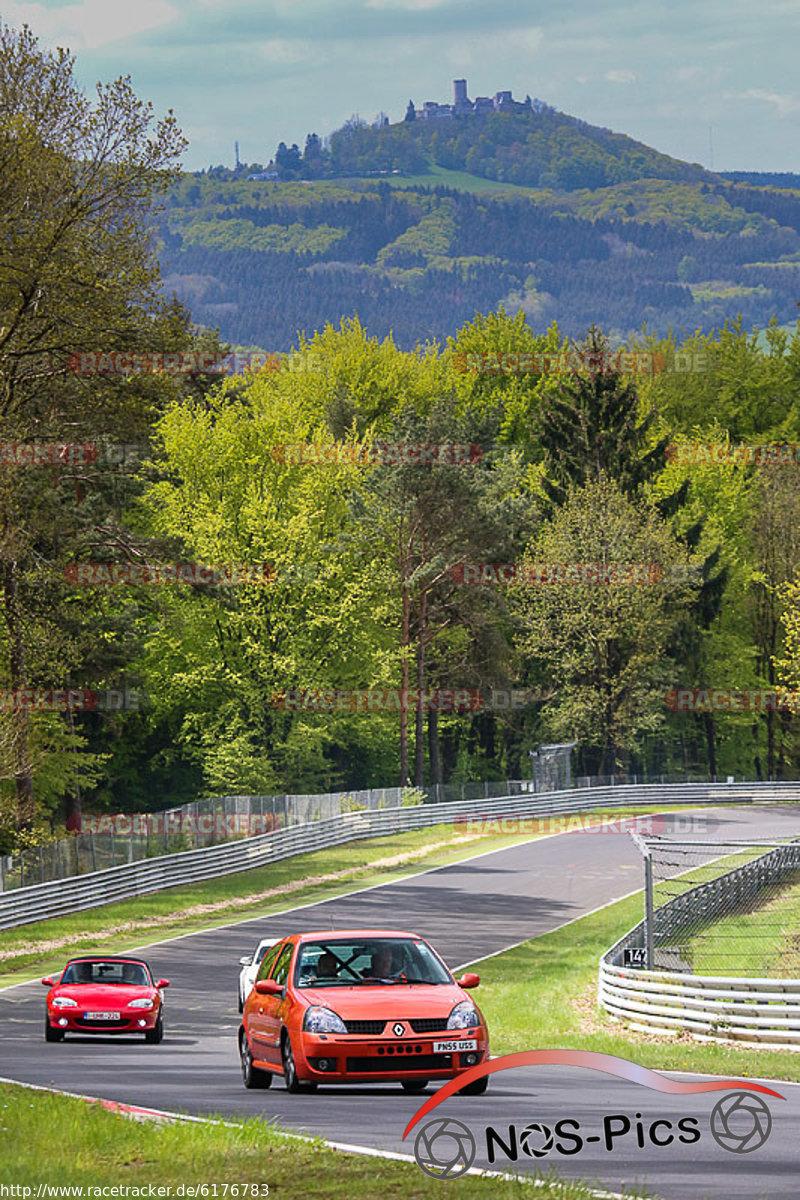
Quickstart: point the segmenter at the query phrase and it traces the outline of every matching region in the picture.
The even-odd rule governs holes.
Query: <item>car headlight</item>
[[[480,1023],[480,1019],[477,1011],[472,1003],[467,1000],[456,1005],[451,1012],[447,1024],[447,1029],[457,1029],[477,1027]]]
[[[149,998],[141,998],[130,1001],[128,1007],[139,1009],[151,1009],[154,1005],[154,1001]]]
[[[51,1002],[54,1008],[58,1008],[77,1007],[77,1001],[71,998],[63,996],[56,996]]]
[[[303,1023],[304,1031],[315,1033],[347,1033],[346,1027],[343,1021],[333,1010],[320,1006],[312,1006],[306,1011]]]

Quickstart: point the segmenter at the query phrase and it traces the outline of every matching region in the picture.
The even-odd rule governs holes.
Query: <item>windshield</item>
[[[102,961],[82,961],[68,964],[60,982],[62,984],[121,984],[137,986],[151,986],[151,982],[144,964],[132,962]]]
[[[373,939],[343,940],[333,939],[305,943],[300,947],[295,974],[295,985],[300,988],[374,985],[419,984],[450,984],[454,981],[447,969],[429,945],[420,939],[377,938]]]

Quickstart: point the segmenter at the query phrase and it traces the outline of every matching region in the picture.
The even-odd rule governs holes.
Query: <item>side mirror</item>
[[[466,973],[456,980],[456,982],[462,989],[471,989],[477,987],[480,983],[480,975],[473,973]]]
[[[248,966],[252,964],[252,956],[244,956],[239,959],[240,966]]]
[[[285,987],[274,980],[262,980],[255,983],[255,990],[259,995],[272,996],[282,995]]]
[[[48,976],[41,979],[41,983],[49,988],[55,986],[54,981],[52,977]]]
[[[156,985],[157,989],[161,989],[166,988],[170,986],[170,981],[166,979],[159,979]]]

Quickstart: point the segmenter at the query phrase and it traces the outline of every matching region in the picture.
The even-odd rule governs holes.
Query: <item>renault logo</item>
[[[405,1028],[403,1024],[397,1021],[392,1027],[394,1035],[398,1037],[403,1035],[405,1031]]]

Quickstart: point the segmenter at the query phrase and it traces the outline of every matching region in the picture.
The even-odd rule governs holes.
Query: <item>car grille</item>
[[[386,1020],[349,1020],[344,1023],[348,1033],[365,1035],[367,1034],[376,1035],[382,1033],[386,1024]]]
[[[448,1016],[429,1018],[410,1018],[402,1017],[390,1018],[391,1021],[402,1021],[409,1025],[415,1034],[421,1034],[446,1030],[448,1025]],[[349,1020],[344,1023],[348,1033],[366,1035],[378,1035],[383,1033],[387,1020]]]
[[[452,1055],[414,1054],[409,1055],[362,1057],[347,1057],[346,1062],[347,1071],[356,1074],[401,1072],[415,1071],[414,1072],[446,1070],[452,1068]]]
[[[422,1033],[433,1032],[447,1029],[449,1019],[446,1015],[442,1017],[428,1018],[412,1018],[407,1021],[415,1033],[421,1034]]]

